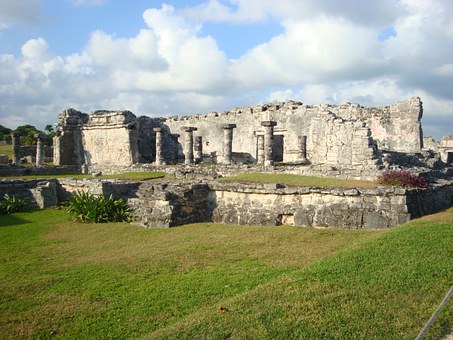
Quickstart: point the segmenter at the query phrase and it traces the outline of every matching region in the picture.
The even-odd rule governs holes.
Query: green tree
[[[23,136],[22,137],[21,141],[23,145],[32,145],[36,144],[36,138],[33,136],[36,134],[44,134],[44,132],[39,130],[34,126],[30,125],[26,124],[28,125],[22,125],[18,127],[13,131],[19,133]]]
[[[51,146],[52,144],[53,138],[56,134],[54,129],[52,125],[51,124],[47,124],[44,129],[48,132],[47,135],[48,137],[45,143],[47,146]]]
[[[0,126],[0,140],[3,141],[7,141],[9,144],[11,140],[11,134],[12,130],[8,128],[1,125]]]

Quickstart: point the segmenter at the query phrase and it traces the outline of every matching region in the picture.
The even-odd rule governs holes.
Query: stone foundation
[[[445,209],[453,204],[453,184],[441,185],[428,189],[408,189],[381,187],[369,189],[312,188],[308,187],[292,188],[277,184],[260,185],[214,181],[192,181],[161,183],[145,182],[134,182],[88,179],[82,180],[66,179],[56,180],[0,180],[0,198],[6,193],[23,198],[26,197],[41,208],[52,206],[69,198],[73,193],[80,191],[124,198],[135,211],[136,223],[152,228],[165,228],[194,222],[213,222],[246,225],[264,225],[268,226],[289,225],[312,227],[331,227],[349,229],[383,229],[393,227],[418,217]]]

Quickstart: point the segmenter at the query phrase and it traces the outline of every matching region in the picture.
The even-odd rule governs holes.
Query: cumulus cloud
[[[373,106],[382,106],[416,95],[420,96],[425,104],[425,121],[433,133],[447,133],[446,126],[436,126],[436,117],[441,121],[453,115],[453,58],[453,23],[450,19],[453,13],[453,5],[447,0],[424,1],[420,0],[371,0],[367,2],[322,0],[234,0],[228,1],[210,0],[193,7],[178,8],[168,5],[147,9],[143,14],[144,27],[131,36],[124,37],[99,29],[91,33],[83,50],[67,56],[56,55],[44,38],[35,38],[23,43],[20,56],[0,55],[0,113],[5,124],[14,127],[18,121],[48,123],[60,110],[71,106],[87,112],[97,109],[128,109],[138,114],[172,115],[218,111],[237,106],[255,104],[261,101],[300,100],[306,103],[337,103],[347,101]],[[220,48],[214,36],[205,33],[203,24],[208,21],[221,25],[250,25],[271,20],[282,26],[282,32],[260,45],[253,46],[238,58],[231,59]],[[95,1],[83,1],[85,5],[99,3]]]
[[[217,0],[210,0],[206,2],[193,7],[180,9],[179,13],[192,20],[204,21],[225,22],[237,24],[263,21],[273,18],[283,22],[287,20],[308,20],[313,19],[321,14],[332,17],[341,17],[347,20],[366,26],[385,26],[392,22],[405,12],[405,8],[393,0],[369,0],[365,1],[347,0],[338,1],[332,0],[281,0],[277,1],[273,0],[229,0],[226,4]]]

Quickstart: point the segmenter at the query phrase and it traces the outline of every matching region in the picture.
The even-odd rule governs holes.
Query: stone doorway
[[[448,153],[447,151],[447,156],[446,163],[453,164],[453,151],[449,151]]]

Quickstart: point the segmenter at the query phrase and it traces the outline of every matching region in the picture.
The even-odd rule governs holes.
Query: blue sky
[[[138,115],[165,116],[228,110],[234,107],[291,99],[301,101],[307,104],[353,102],[368,106],[384,106],[415,96],[420,96],[424,104],[423,133],[439,138],[453,132],[453,4],[450,0],[217,0],[163,1],[147,0],[0,0],[0,124],[13,128],[28,123],[41,128],[47,124],[56,122],[58,113],[69,106],[88,113],[98,109],[129,110]]]

